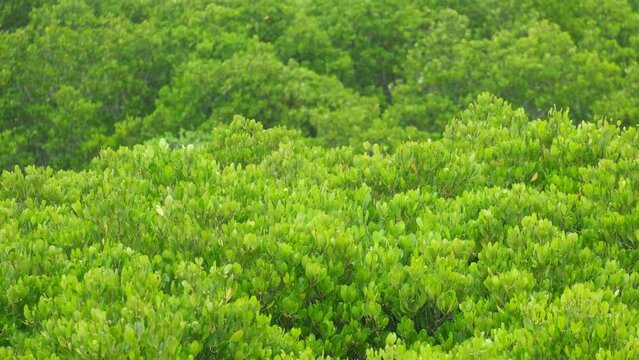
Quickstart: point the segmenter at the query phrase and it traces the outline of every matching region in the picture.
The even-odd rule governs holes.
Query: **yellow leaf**
[[[538,177],[538,173],[536,172],[535,172],[530,181],[531,182],[532,182],[536,181]]]

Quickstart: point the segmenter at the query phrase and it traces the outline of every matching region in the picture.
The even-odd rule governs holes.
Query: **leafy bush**
[[[174,84],[161,90],[155,111],[143,120],[143,131],[148,133],[147,138],[162,131],[173,133],[181,128],[191,130],[203,125],[211,127],[231,118],[237,113],[256,118],[260,117],[267,128],[278,125],[301,129],[304,135],[316,137],[328,145],[348,144],[349,139],[367,128],[367,120],[378,117],[379,107],[373,99],[362,98],[333,79],[319,76],[293,63],[283,64],[273,56],[271,48],[258,45],[223,62],[197,60],[186,63],[182,69],[177,70]]]
[[[639,6],[636,1],[470,0],[322,0],[187,0],[4,0],[0,10],[0,359],[142,358],[181,359],[235,358],[508,359],[566,358],[633,359],[639,357],[639,43]]]
[[[137,145],[159,136],[173,137],[178,131],[197,131],[230,122],[234,114],[261,120],[266,127],[281,126],[296,127],[317,144],[336,146],[370,141],[394,149],[404,141],[440,137],[447,123],[481,92],[488,91],[524,108],[534,119],[542,117],[550,107],[569,108],[575,123],[604,117],[628,125],[637,125],[639,102],[639,10],[635,2],[626,0],[569,2],[552,0],[485,1],[453,0],[363,0],[339,1],[211,0],[171,1],[144,0],[3,0],[0,7],[0,169],[32,165],[82,170],[102,148]]]
[[[389,112],[389,116],[397,117],[401,124],[413,125],[430,131],[441,130],[450,118],[482,91],[487,91],[506,98],[523,107],[535,118],[542,116],[551,106],[569,107],[576,118],[583,120],[591,119],[594,115],[593,111],[607,101],[606,96],[620,86],[622,71],[618,65],[601,58],[596,52],[581,51],[576,47],[568,33],[562,31],[560,27],[547,21],[533,22],[520,29],[499,31],[490,39],[473,39],[468,28],[468,19],[452,11],[444,11],[434,23],[431,31],[409,54],[405,64],[405,82],[396,88],[396,104]]]
[[[603,122],[574,125],[564,111],[552,111],[545,120],[530,121],[525,112],[489,95],[482,95],[457,119],[449,123],[440,140],[409,142],[388,153],[367,143],[362,153],[350,147],[328,149],[311,145],[296,131],[275,128],[267,131],[260,124],[237,117],[230,125],[216,128],[193,145],[162,141],[102,152],[85,171],[73,172],[31,167],[3,172],[0,182],[0,355],[9,358],[50,357],[271,358],[355,357],[387,358],[633,358],[639,355],[639,251],[639,197],[639,132]]]

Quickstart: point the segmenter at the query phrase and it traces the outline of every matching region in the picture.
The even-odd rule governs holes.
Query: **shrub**
[[[482,95],[434,141],[409,142],[389,154],[372,144],[361,153],[349,147],[329,149],[309,145],[298,132],[281,129],[264,130],[260,124],[237,117],[230,126],[217,128],[198,145],[171,145],[166,141],[102,152],[86,171],[72,172],[30,167],[2,173],[0,180],[0,307],[0,354],[6,357],[247,357],[259,357],[484,358],[593,357],[632,358],[638,355],[639,209],[636,190],[639,186],[639,135],[636,128],[623,129],[604,122],[573,125],[565,112],[551,112],[545,120],[529,121],[525,113],[494,97]]]

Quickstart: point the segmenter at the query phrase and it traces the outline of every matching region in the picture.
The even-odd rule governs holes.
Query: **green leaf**
[[[244,331],[241,329],[239,330],[238,330],[232,334],[229,340],[231,342],[237,342],[241,341],[244,335]]]

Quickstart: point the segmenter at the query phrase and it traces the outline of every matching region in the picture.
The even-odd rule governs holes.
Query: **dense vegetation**
[[[639,3],[635,1],[488,0],[484,1],[392,0],[214,0],[4,0],[0,10],[0,359],[120,358],[197,359],[235,358],[510,359],[570,358],[631,359],[639,357]]]
[[[0,358],[29,354],[98,357],[157,354],[162,358],[197,356],[205,358],[293,356],[408,357],[518,358],[599,357],[625,358],[639,354],[639,195],[639,132],[603,123],[574,126],[563,112],[554,112],[547,120],[529,121],[524,112],[488,96],[482,96],[461,117],[448,125],[441,141],[408,142],[389,155],[374,145],[358,156],[352,148],[327,149],[308,145],[298,132],[280,129],[264,131],[259,124],[241,118],[208,134],[206,145],[171,148],[167,142],[103,152],[84,172],[59,172],[35,167],[4,173],[0,179],[1,269],[0,305],[4,310]]]
[[[630,126],[639,120],[639,2],[626,0],[598,1],[516,0],[512,1],[364,0],[343,1],[269,0],[203,0],[181,1],[141,0],[4,0],[0,6],[0,169],[33,164],[81,169],[104,147],[137,144],[149,139],[183,130],[208,129],[229,122],[235,114],[257,119],[267,127],[282,125],[299,129],[323,145],[359,145],[364,139],[393,147],[405,140],[439,136],[448,120],[459,113],[482,91],[488,91],[526,110],[532,118],[543,117],[550,107],[570,108],[574,122],[606,117]]]

